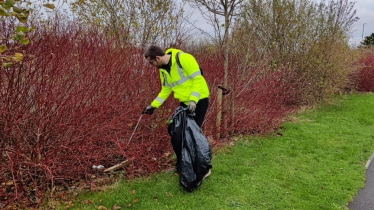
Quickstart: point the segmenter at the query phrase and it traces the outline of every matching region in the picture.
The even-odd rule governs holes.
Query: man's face
[[[150,57],[147,57],[147,59],[149,63],[150,64],[156,67],[161,67],[162,66],[161,61],[159,55],[158,57],[157,55],[155,59],[150,59]]]

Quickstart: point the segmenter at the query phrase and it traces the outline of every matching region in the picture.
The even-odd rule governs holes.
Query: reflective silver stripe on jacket
[[[156,100],[162,104],[166,101],[165,100],[159,97],[158,97],[154,100]]]
[[[169,86],[169,85],[167,81],[167,77],[164,72],[163,74],[162,72],[164,79],[163,87],[164,86]]]
[[[192,79],[202,74],[201,73],[199,70],[198,72],[196,72],[188,77],[192,78],[190,79]]]
[[[178,82],[185,79],[184,73],[183,75],[183,69],[177,64],[179,74],[181,79],[178,81],[176,82]],[[180,62],[179,56],[180,57],[181,52],[179,52],[178,51],[177,56]],[[185,82],[187,80],[183,81]]]
[[[196,96],[198,98],[200,98],[200,93],[196,92],[192,92],[191,95]]]

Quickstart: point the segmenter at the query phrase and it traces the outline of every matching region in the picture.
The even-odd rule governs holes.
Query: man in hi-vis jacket
[[[159,46],[150,46],[146,51],[144,55],[148,62],[159,69],[162,88],[158,95],[151,104],[144,109],[143,114],[153,114],[154,110],[163,104],[172,92],[174,92],[174,98],[180,101],[180,106],[187,107],[190,112],[195,114],[194,119],[197,125],[201,127],[203,123],[205,115],[207,111],[209,103],[209,89],[206,81],[195,58],[190,54],[184,52],[178,49],[169,49],[164,52]],[[177,167],[181,160],[182,142],[172,140],[173,149],[177,156]],[[210,168],[203,178],[204,179],[211,174]]]
[[[178,49],[169,49],[164,52],[160,47],[152,45],[146,50],[144,55],[148,62],[159,69],[162,88],[156,99],[154,99],[152,103],[144,109],[143,114],[153,114],[154,110],[163,104],[172,92],[174,92],[174,97],[179,101],[181,106],[188,107],[189,111],[195,114],[194,121],[201,127],[207,111],[209,103],[209,89],[206,81],[195,58],[190,54],[184,52]]]

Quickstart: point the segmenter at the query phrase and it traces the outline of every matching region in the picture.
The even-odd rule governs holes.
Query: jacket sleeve
[[[189,76],[193,83],[191,95],[189,100],[195,101],[197,103],[204,88],[206,83],[205,79],[201,74],[200,68],[199,65],[194,57],[190,54],[186,53],[182,53],[180,56],[180,61],[184,71],[186,72],[187,76]]]
[[[172,91],[171,87],[168,84],[165,80],[164,76],[160,70],[161,89],[161,90],[158,95],[153,101],[150,105],[156,108],[159,108],[167,99],[171,93]]]

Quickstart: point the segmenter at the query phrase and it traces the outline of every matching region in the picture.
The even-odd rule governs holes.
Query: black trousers
[[[209,105],[209,98],[204,98],[199,100],[196,106],[195,115],[194,119],[198,126],[201,127],[205,118],[206,113]],[[182,101],[180,104],[180,106],[187,107]]]

